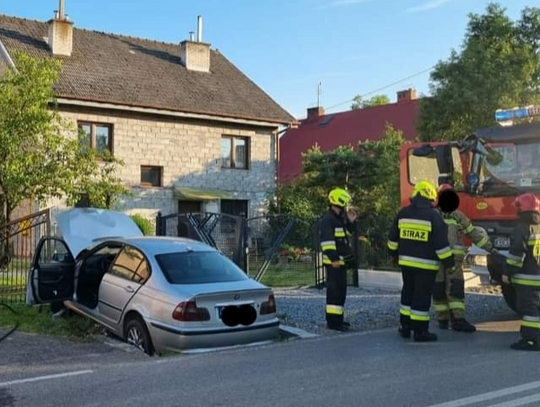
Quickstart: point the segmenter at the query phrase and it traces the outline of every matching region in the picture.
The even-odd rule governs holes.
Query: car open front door
[[[34,299],[34,303],[48,303],[71,299],[73,294],[75,261],[64,241],[57,238],[47,237],[41,239],[37,247],[31,267],[30,276],[30,282]]]

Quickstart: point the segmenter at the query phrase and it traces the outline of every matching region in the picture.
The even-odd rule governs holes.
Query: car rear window
[[[248,279],[247,275],[234,263],[221,253],[212,251],[180,252],[163,254],[155,256],[158,263],[166,279],[172,284],[198,284],[239,281]]]

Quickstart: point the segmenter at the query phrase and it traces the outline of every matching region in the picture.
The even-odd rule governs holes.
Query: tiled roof
[[[73,51],[71,57],[62,57],[64,64],[60,79],[55,86],[55,93],[57,97],[184,112],[283,123],[295,122],[294,118],[221,54],[217,51],[210,50],[210,73],[191,71],[183,66],[180,59],[180,45],[160,42],[75,28],[73,36]],[[52,56],[51,52],[44,38],[48,36],[48,23],[0,15],[0,40],[10,54],[17,50],[39,57]]]
[[[280,139],[280,146],[279,177],[281,182],[290,180],[299,175],[302,169],[301,154],[317,144],[325,151],[329,151],[341,146],[349,145],[356,146],[359,141],[372,140],[378,140],[383,133],[387,123],[392,125],[395,129],[401,131],[405,139],[411,140],[417,137],[416,122],[419,111],[419,99],[400,101],[396,103],[320,116],[303,120],[298,127],[288,130]]]

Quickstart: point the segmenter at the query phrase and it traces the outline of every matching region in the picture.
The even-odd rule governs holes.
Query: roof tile
[[[55,86],[55,92],[57,97],[177,111],[282,123],[295,122],[294,118],[243,73],[217,51],[211,49],[210,64],[210,73],[189,71],[180,62],[180,45],[74,28],[72,56],[68,57],[56,57],[63,59],[64,63],[60,79]],[[9,52],[22,51],[36,57],[52,56],[45,39],[48,34],[48,23],[0,15],[0,40]]]

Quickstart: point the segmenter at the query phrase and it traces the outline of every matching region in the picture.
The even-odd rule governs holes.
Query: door
[[[119,323],[126,307],[130,301],[140,288],[147,280],[149,276],[150,270],[148,262],[142,253],[137,249],[131,246],[126,245],[119,254],[110,268],[103,278],[99,290],[99,315],[105,323],[113,325]]]
[[[31,266],[30,281],[35,301],[35,303],[47,303],[71,299],[73,295],[75,262],[72,255],[64,241],[57,238],[47,237],[41,239],[39,243]]]

